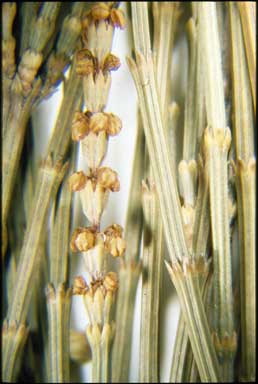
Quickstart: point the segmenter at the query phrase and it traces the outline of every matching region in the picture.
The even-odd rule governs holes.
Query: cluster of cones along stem
[[[120,186],[117,173],[108,167],[100,167],[105,156],[109,137],[118,134],[122,126],[121,120],[112,113],[103,112],[107,99],[111,83],[110,71],[118,69],[120,62],[116,56],[110,53],[114,29],[116,27],[124,28],[125,20],[122,11],[116,8],[114,3],[98,3],[83,17],[82,26],[82,38],[83,48],[76,53],[77,65],[77,73],[82,79],[84,95],[84,100],[87,110],[83,112],[76,111],[72,125],[72,140],[80,142],[82,153],[88,165],[88,172],[79,171],[74,173],[69,180],[70,190],[79,191],[83,212],[92,226],[87,227],[80,227],[75,230],[72,236],[70,245],[73,252],[82,252],[85,261],[87,272],[90,276],[88,283],[81,275],[74,278],[73,293],[82,295],[90,323],[86,331],[93,355],[93,365],[98,371],[98,363],[94,362],[94,357],[99,346],[108,346],[112,338],[114,326],[110,318],[110,313],[115,293],[118,287],[118,279],[115,272],[107,272],[107,258],[110,253],[114,257],[122,256],[125,250],[125,242],[122,236],[122,227],[115,223],[104,230],[100,230],[100,220],[110,191],[114,192],[119,190]],[[95,378],[105,380],[106,373],[95,373]]]

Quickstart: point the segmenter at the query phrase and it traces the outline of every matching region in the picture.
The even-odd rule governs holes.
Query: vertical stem
[[[130,196],[126,218],[125,233],[126,243],[131,245],[126,249],[125,262],[121,262],[119,272],[119,286],[116,311],[116,329],[112,355],[112,382],[126,382],[129,378],[129,368],[130,364],[133,317],[135,302],[135,296],[139,277],[141,270],[141,265],[139,261],[143,219],[141,203],[141,183],[143,175],[144,153],[144,134],[140,114],[138,114],[137,132],[135,146],[135,151],[133,164],[132,177],[129,196]]]
[[[238,7],[239,7],[242,24],[244,40],[249,72],[249,76],[251,84],[251,89],[252,91],[254,110],[256,114],[256,42],[257,44],[256,37],[256,2],[238,2]]]
[[[47,302],[49,318],[49,343],[50,351],[49,355],[50,359],[50,382],[55,382],[60,383],[65,382],[69,382],[69,350],[68,346],[69,340],[69,319],[71,295],[71,289],[65,290],[64,284],[60,284],[57,288],[50,284],[47,287]]]
[[[221,60],[221,55],[216,10],[216,3],[199,3],[199,10],[201,38],[201,42],[204,53],[203,65],[205,66],[206,78],[205,99],[206,103],[208,127],[205,133],[205,150],[208,156],[209,181],[210,189],[210,201],[212,232],[212,240],[214,267],[214,307],[215,309],[213,319],[214,341],[222,367],[223,373],[222,377],[226,381],[231,381],[234,379],[233,374],[233,367],[236,348],[236,335],[234,327],[232,280],[232,264],[230,246],[229,209],[228,208],[228,173],[227,164],[228,152],[231,141],[231,134],[229,128],[226,128],[226,121],[225,106]]]
[[[142,255],[143,270],[141,310],[141,330],[140,353],[140,382],[158,382],[159,373],[158,358],[158,345],[159,323],[159,300],[160,290],[161,268],[161,263],[163,256],[163,249],[164,245],[162,223],[160,217],[159,206],[154,184],[148,186],[145,182],[143,186],[143,205],[145,222],[143,240],[143,257]]]
[[[255,380],[256,370],[256,348],[255,344],[256,336],[256,275],[255,277],[256,265],[255,232],[256,211],[255,190],[256,190],[255,175],[256,163],[254,151],[254,120],[252,102],[251,86],[248,73],[248,67],[247,63],[248,53],[244,46],[245,32],[245,26],[242,19],[242,29],[241,24],[240,15],[243,17],[240,6],[240,14],[236,4],[230,3],[229,9],[230,13],[231,40],[232,46],[232,61],[233,83],[234,96],[233,100],[234,104],[234,135],[236,150],[236,161],[235,165],[238,209],[238,220],[240,251],[240,263],[241,317],[241,376],[243,381],[251,381]],[[241,3],[244,10],[247,7]]]

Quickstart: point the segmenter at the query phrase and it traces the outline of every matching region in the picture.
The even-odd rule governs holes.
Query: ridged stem
[[[168,250],[173,264],[179,263],[182,260],[190,260],[184,234],[178,193],[176,188],[175,179],[170,167],[168,148],[166,143],[158,99],[152,59],[150,51],[145,58],[144,55],[136,51],[136,64],[133,60],[128,58],[128,63],[134,79],[139,99],[151,164],[153,168],[155,184],[157,189]],[[202,380],[210,374],[217,382],[218,378],[217,360],[210,334],[205,331],[205,343],[210,353],[210,357],[208,367],[209,372],[204,372],[207,356],[199,351],[202,347],[200,339],[196,339],[194,332],[188,336],[195,339],[190,341],[195,346],[194,351],[196,359],[199,363],[198,369],[202,369]],[[197,316],[197,310],[192,313],[195,318],[195,324],[201,322],[202,329],[207,331],[208,327],[207,318],[204,311],[202,302],[198,290],[193,290],[195,302],[203,316]],[[185,296],[183,291],[179,291],[180,286],[176,286],[177,290],[181,296],[185,312],[191,303],[192,295]],[[143,9],[147,7],[147,3],[136,3],[132,3],[136,11],[140,13]],[[148,20],[144,19],[144,24],[148,23]],[[187,323],[189,332],[189,328],[192,324]],[[142,39],[149,38],[149,34]],[[142,50],[146,53],[146,47]],[[145,11],[143,13],[147,15]]]
[[[129,378],[129,374],[131,351],[132,330],[136,291],[141,269],[141,265],[139,262],[129,261],[124,262],[126,263],[122,263],[119,272],[119,286],[116,310],[116,329],[113,349],[112,358],[112,383],[126,382]]]
[[[184,315],[191,344],[202,382],[219,382],[219,365],[213,345],[209,341],[211,337],[208,325],[204,320],[206,316],[201,295],[199,284],[199,274],[207,274],[208,263],[203,258],[199,258],[199,260],[191,261],[186,261],[182,263],[177,262],[172,264],[171,267],[166,261],[166,265],[172,280],[178,292],[180,302]],[[188,300],[184,299],[188,296]]]
[[[249,72],[249,76],[251,84],[252,95],[255,114],[256,114],[256,2],[238,2],[238,5],[240,13],[243,31],[245,46]]]
[[[255,174],[256,166],[256,161],[254,155],[254,120],[252,104],[251,84],[249,80],[247,60],[248,53],[244,46],[245,32],[245,26],[242,18],[242,29],[241,26],[240,14],[243,18],[242,10],[247,10],[247,5],[241,4],[239,13],[237,6],[231,2],[229,6],[231,31],[232,51],[233,86],[234,92],[234,131],[236,151],[236,161],[235,165],[238,209],[238,221],[240,252],[240,263],[239,267],[240,271],[241,309],[241,379],[244,381],[251,381],[255,380],[256,372],[256,348],[255,344],[256,334],[256,279],[255,275],[256,265],[255,233],[256,207],[255,195],[256,187],[256,178]]]
[[[126,382],[129,378],[129,373],[131,350],[131,346],[134,306],[135,302],[135,296],[139,277],[141,270],[141,265],[139,261],[143,217],[141,203],[141,181],[143,176],[144,140],[144,134],[140,116],[138,113],[138,119],[137,132],[135,144],[135,151],[133,164],[132,177],[129,196],[130,196],[126,218],[125,233],[125,237],[126,243],[131,245],[127,248],[124,258],[126,262],[121,262],[119,272],[119,286],[116,310],[116,329],[112,355],[112,382]]]
[[[159,302],[161,274],[161,264],[163,256],[164,245],[162,223],[159,210],[159,205],[157,195],[154,184],[148,180],[143,184],[142,191],[142,196],[144,215],[144,225],[143,240],[142,263],[143,267],[142,286],[141,313],[140,367],[140,382],[159,382],[158,348],[159,344]]]
[[[205,98],[206,102],[208,127],[205,132],[204,144],[208,159],[210,200],[214,277],[214,312],[212,328],[214,329],[214,341],[221,364],[223,373],[222,378],[226,381],[231,381],[234,379],[233,374],[233,367],[237,341],[234,323],[232,283],[232,265],[230,245],[229,211],[228,204],[228,153],[231,141],[231,134],[229,128],[226,127],[226,118],[222,71],[221,64],[221,55],[215,3],[199,3],[200,30],[201,34],[200,38],[204,54],[203,64],[206,72],[205,91]]]
[[[50,352],[49,353],[50,360],[49,373],[49,381],[56,383],[69,382],[69,326],[70,312],[71,296],[72,290],[70,289],[66,290],[64,284],[60,284],[55,288],[53,284],[48,284],[46,292],[47,298],[48,317],[49,325],[48,331]]]

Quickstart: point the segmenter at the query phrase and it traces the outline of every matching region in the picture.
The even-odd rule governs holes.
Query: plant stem
[[[135,300],[135,296],[139,277],[141,270],[141,265],[139,261],[143,217],[141,203],[141,182],[143,175],[144,139],[144,134],[140,114],[138,114],[138,120],[132,176],[129,196],[130,196],[126,218],[125,233],[125,237],[126,243],[131,245],[126,250],[124,261],[121,262],[119,272],[119,286],[116,310],[116,329],[112,355],[112,382],[126,382],[129,378],[129,370],[131,351],[131,346],[133,319]]]
[[[131,352],[131,346],[133,322],[133,318],[135,303],[135,298],[138,281],[141,270],[141,264],[133,260],[121,264],[119,272],[119,286],[116,310],[116,329],[113,349],[112,358],[112,382],[118,383],[127,381],[129,376],[129,372]]]
[[[231,141],[231,134],[229,128],[226,128],[226,121],[221,62],[221,56],[215,3],[199,3],[199,14],[200,20],[201,42],[203,48],[204,56],[203,64],[206,71],[206,86],[205,91],[207,114],[208,127],[205,132],[204,145],[208,158],[210,194],[210,201],[214,275],[214,314],[213,318],[214,340],[215,344],[222,367],[222,376],[225,381],[233,381],[233,367],[236,348],[236,335],[234,327],[233,301],[232,288],[232,264],[230,248],[229,214],[228,205],[228,177],[227,162],[228,152]]]
[[[15,179],[23,145],[27,123],[30,115],[31,109],[40,91],[41,85],[41,81],[39,78],[35,79],[37,73],[43,59],[43,51],[55,28],[55,23],[61,2],[47,2],[43,4],[37,19],[35,20],[34,33],[30,33],[27,50],[23,54],[18,68],[15,75],[15,62],[9,64],[7,55],[7,69],[4,65],[5,80],[3,89],[6,97],[6,101],[4,113],[3,140],[3,195],[2,199],[3,209],[2,215],[4,244],[3,245],[3,257],[5,254],[5,250],[7,243],[6,225]],[[6,44],[10,44],[12,23],[10,19],[5,30]],[[14,63],[11,79],[13,80],[8,79],[9,72],[8,67]],[[10,47],[7,45],[6,50],[8,54],[10,49],[14,49],[15,45]],[[30,60],[30,66],[28,66],[28,60]]]
[[[157,195],[153,184],[148,185],[144,183],[142,188],[143,192],[142,201],[143,199],[144,220],[143,248],[142,259],[143,266],[142,289],[141,312],[141,324],[140,357],[140,382],[158,382],[159,373],[158,360],[159,305],[161,270],[161,263],[163,255],[163,249],[164,245],[162,224],[161,220],[157,219],[160,215]]]
[[[245,33],[241,32],[246,27],[241,28],[241,24],[240,15],[242,16],[240,7],[240,14],[236,5],[229,3],[232,49],[233,84],[234,94],[234,131],[236,151],[236,162],[235,166],[237,190],[238,216],[239,241],[241,245],[240,250],[240,268],[241,310],[241,373],[243,381],[251,381],[255,380],[256,372],[256,348],[255,344],[256,334],[256,301],[255,288],[256,284],[255,273],[256,260],[255,243],[255,221],[256,217],[255,212],[255,178],[255,173],[256,163],[254,155],[254,125],[251,88],[248,73],[248,67],[245,52],[244,41]],[[245,9],[244,5],[241,6]]]
[[[57,211],[52,228],[51,245],[50,268],[50,281],[56,288],[60,283],[64,283],[68,281],[68,267],[69,247],[70,225],[70,219],[71,203],[72,195],[71,191],[67,187],[67,176],[62,184],[60,198],[59,198]],[[70,169],[74,169],[75,157],[75,152],[73,149],[73,153],[70,165]]]
[[[15,177],[19,164],[24,138],[26,128],[30,114],[31,107],[39,91],[41,82],[36,81],[32,90],[25,102],[20,95],[16,95],[12,98],[14,107],[9,114],[6,125],[6,130],[3,126],[4,131],[3,142],[3,184],[2,207],[3,207],[2,214],[3,227],[5,225],[8,215],[11,202],[12,193],[15,181]]]
[[[46,220],[47,210],[51,196],[57,188],[67,168],[67,163],[64,167],[60,162],[53,165],[52,161],[49,157],[43,165],[40,172],[42,176],[38,178],[41,181],[37,185],[35,194],[37,197],[31,210],[30,218],[23,245],[17,271],[17,275],[19,276],[8,311],[8,319],[25,322],[31,295],[31,281],[33,277],[35,264],[38,252],[37,247],[41,239],[43,226]],[[38,213],[40,209],[41,214]]]
[[[200,62],[200,45],[197,39],[197,27],[193,17],[187,22],[187,27],[189,39],[189,66],[187,92],[186,98],[185,111],[183,153],[184,158],[179,165],[179,182],[181,189],[181,196],[183,200],[182,210],[186,225],[185,233],[188,233],[189,245],[193,258],[197,258],[201,255],[206,258],[206,250],[210,225],[208,203],[208,183],[207,170],[200,155],[198,173],[197,170],[196,156],[200,141],[200,135],[204,133],[201,125],[205,118],[203,105],[204,97],[204,90],[200,83],[201,79]],[[183,314],[180,315],[173,356],[170,375],[170,382],[180,382],[189,381],[193,367],[196,366],[188,336]],[[199,282],[201,292],[203,289],[203,277]],[[198,195],[196,195],[197,172],[198,174]]]
[[[197,259],[199,260],[172,263],[171,267],[167,262],[165,262],[171,278],[177,290],[179,296],[180,304],[182,308],[186,323],[191,345],[202,382],[218,382],[219,378],[219,367],[215,351],[213,345],[209,342],[210,336],[210,331],[206,320],[206,317],[199,285],[199,274],[207,275],[208,263],[202,258]],[[184,299],[188,296],[188,300]]]
[[[68,278],[68,250],[70,227],[71,192],[66,186],[67,179],[66,177],[62,187],[56,216],[52,228],[50,263],[50,282],[47,289],[48,323],[49,325],[49,354],[50,364],[49,375],[51,382],[69,382],[70,378],[69,355],[69,326],[71,295],[71,289],[64,289]],[[70,168],[73,170],[75,154],[73,150],[73,157]]]
[[[43,227],[46,221],[47,210],[50,198],[60,182],[60,180],[63,176],[66,167],[61,168],[61,163],[52,166],[50,158],[43,166],[40,172],[42,176],[40,177],[41,183],[38,183],[36,190],[37,201],[34,200],[34,204],[32,208],[29,222],[25,237],[17,270],[16,286],[13,288],[12,297],[8,307],[8,311],[7,318],[9,323],[16,322],[18,327],[23,325],[26,319],[33,290],[31,289],[35,275],[35,266],[37,265],[38,255],[41,255],[38,251],[38,246],[41,240]],[[5,381],[10,374],[14,375],[15,370],[10,366],[11,362],[8,358],[3,366],[3,376]],[[16,340],[15,342],[15,336],[6,347],[6,355],[12,353]],[[18,354],[22,353],[22,347],[14,349]],[[13,357],[18,359],[18,355]],[[35,227],[38,230],[35,232]]]
[[[147,49],[149,45],[149,32],[147,27],[147,36],[141,36],[139,32],[142,30],[136,25],[135,36],[139,35],[143,48],[144,55],[136,50],[136,64],[132,59],[128,58],[128,64],[132,73],[138,94],[144,126],[145,134],[158,195],[168,250],[173,264],[184,262],[191,261],[188,251],[184,234],[182,219],[180,211],[180,204],[174,176],[171,170],[167,145],[165,138],[157,92],[152,59],[151,52]],[[205,338],[204,342],[207,348],[209,364],[207,366],[207,356],[199,351],[203,349],[201,342],[191,330],[193,330],[193,324],[190,316],[186,317],[190,339],[202,378],[212,377],[216,382],[218,379],[218,363],[210,335],[208,331],[208,326],[207,319],[204,311],[198,285],[198,288],[192,290],[191,294],[195,295],[194,301],[198,308],[193,311],[191,315],[195,317],[194,322],[200,326],[205,333],[200,336]],[[141,21],[145,27],[148,23],[147,5],[146,2],[138,3],[132,3],[133,11],[137,14],[142,15]],[[175,286],[179,294],[184,305],[183,308],[185,312],[191,304],[193,299],[191,295],[186,295],[180,284]],[[197,312],[201,314],[197,320]],[[137,21],[139,17],[134,18]],[[147,42],[144,46],[145,39]]]
[[[8,320],[14,319],[20,322],[26,320],[32,290],[30,282],[33,278],[34,273],[34,269],[39,259],[38,246],[42,236],[42,231],[51,198],[54,194],[66,170],[66,166],[62,167],[62,163],[57,160],[66,153],[69,143],[71,121],[75,110],[80,106],[81,100],[80,82],[75,77],[76,73],[73,69],[67,82],[67,87],[59,114],[50,142],[47,153],[51,153],[56,164],[53,167],[51,157],[48,155],[44,168],[39,172],[38,179],[30,216],[30,221],[27,228],[17,271],[18,280],[14,291],[14,295],[8,309]],[[3,371],[6,371],[4,366]]]
[[[47,297],[47,301],[49,325],[49,337],[50,359],[50,382],[69,382],[69,327],[70,309],[72,289],[70,287],[67,291],[64,284],[59,284],[56,289],[52,284],[48,284],[46,293]]]
[[[158,193],[167,245],[170,254],[173,259],[180,259],[188,253],[184,237],[183,227],[180,212],[180,206],[178,193],[170,165],[168,149],[163,127],[159,105],[154,74],[153,63],[149,53],[147,61],[141,53],[136,51],[137,65],[132,59],[127,58],[129,67],[134,78],[138,94],[141,110],[146,139],[148,147],[151,164],[153,168],[155,182]]]
[[[142,253],[143,271],[141,309],[141,327],[140,350],[140,382],[159,382],[159,366],[158,362],[159,350],[159,304],[161,273],[161,264],[163,255],[164,243],[164,239],[158,199],[154,181],[152,169],[149,163],[149,157],[146,147],[145,181],[142,188],[142,199],[144,214],[143,251]],[[169,69],[171,64],[172,55],[171,54],[173,42],[175,25],[174,21],[175,19],[174,15],[176,8],[175,4],[171,3],[157,3],[153,3],[154,25],[154,38],[156,53],[156,71],[155,71],[160,99],[160,103],[163,120],[164,133],[167,135],[168,115],[168,102],[170,79]]]
[[[2,377],[3,381],[8,382],[13,382],[14,379],[18,372],[21,361],[21,357],[23,348],[26,342],[28,335],[28,328],[22,323],[18,323],[14,320],[10,321],[5,320],[3,324],[2,331],[2,345],[3,355],[2,366],[3,370]]]
[[[243,31],[245,46],[249,72],[249,76],[251,84],[251,88],[252,92],[254,109],[256,115],[256,2],[239,2],[238,6],[240,13]]]
[[[154,30],[154,45],[153,50],[156,51],[156,75],[159,93],[165,131],[167,131],[168,108],[170,89],[170,73],[172,58],[172,54],[176,24],[176,14],[178,7],[178,2],[153,2]]]

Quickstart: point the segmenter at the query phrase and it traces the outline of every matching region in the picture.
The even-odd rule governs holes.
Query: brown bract
[[[72,140],[77,141],[81,140],[88,134],[89,130],[89,116],[85,113],[77,111],[76,110],[72,123]]]
[[[109,53],[105,59],[103,65],[103,72],[116,70],[120,67],[121,63],[119,58],[113,54],[111,53]]]
[[[84,252],[94,247],[95,243],[95,236],[94,232],[92,228],[86,228],[78,227],[73,233],[70,243],[70,247],[73,253],[74,252]]]
[[[30,49],[29,49],[25,51],[23,55],[20,63],[18,69],[19,76],[24,90],[25,92],[29,92],[31,90],[31,86],[34,80],[43,59],[43,54]]]
[[[112,24],[114,27],[118,27],[121,29],[125,28],[126,24],[126,22],[124,14],[122,10],[113,8],[110,13],[110,20]]]
[[[100,289],[104,296],[105,298],[106,292],[110,292],[114,293],[118,288],[118,278],[116,273],[111,271],[100,278],[95,278],[91,281],[90,286],[88,293],[93,296],[97,290],[98,289]]]
[[[122,232],[123,230],[121,226],[117,224],[114,224],[110,226],[104,231],[105,239],[105,247],[108,252],[113,256],[115,257],[122,256],[124,252],[126,247],[126,243],[124,239],[122,237]]]
[[[94,56],[92,52],[88,49],[84,48],[76,52],[76,71],[78,75],[83,76],[87,76],[91,74],[94,75],[100,71],[104,74],[111,71],[116,70],[120,67],[121,63],[119,58],[115,55],[110,53],[108,54],[103,62],[99,62],[98,58]]]
[[[122,29],[125,27],[126,23],[124,14],[122,10],[114,8],[112,8],[108,5],[104,3],[99,3],[92,7],[92,8],[85,16],[82,23],[83,30],[85,27],[86,29],[89,22],[90,21],[97,23],[101,21],[105,21],[109,23],[114,27],[118,27]]]
[[[97,21],[104,20],[108,19],[110,14],[110,7],[104,3],[99,3],[92,7],[92,8],[89,14],[89,17],[91,17],[93,21]]]
[[[90,74],[95,72],[96,68],[96,60],[92,54],[88,49],[82,49],[76,52],[76,71],[78,75],[82,76],[86,76]]]
[[[103,285],[107,291],[110,291],[115,292],[118,288],[118,278],[116,273],[111,271],[106,274],[103,279]]]
[[[117,172],[108,167],[100,167],[96,171],[92,171],[87,175],[82,171],[78,171],[71,175],[68,181],[69,186],[70,190],[74,191],[79,191],[83,189],[86,185],[87,181],[91,181],[93,189],[95,191],[97,184],[98,184],[105,189],[108,189],[114,192],[119,191],[120,185]]]
[[[86,283],[85,279],[81,276],[76,276],[74,280],[73,287],[73,294],[76,295],[81,295],[85,294],[88,289],[87,283]]]
[[[69,178],[68,182],[70,190],[74,191],[72,192],[79,191],[84,188],[87,180],[87,176],[85,175],[83,171],[79,171],[77,172],[76,172],[72,175]]]
[[[97,133],[101,131],[106,131],[106,133],[113,136],[119,133],[122,127],[122,123],[120,119],[116,116],[114,114],[110,113],[98,112],[100,113],[96,113],[91,117],[90,122],[90,131]]]
[[[106,189],[108,189],[114,192],[119,191],[120,187],[120,183],[119,182],[117,173],[111,169],[107,167],[102,167],[97,169],[97,181]]]
[[[59,80],[63,78],[63,71],[66,65],[68,64],[69,60],[65,54],[63,53],[54,53],[53,51],[53,54],[51,54],[47,63],[47,83],[51,86],[55,85]]]

